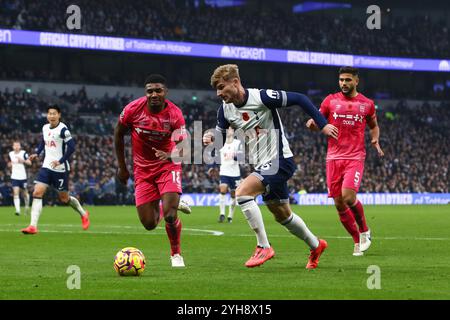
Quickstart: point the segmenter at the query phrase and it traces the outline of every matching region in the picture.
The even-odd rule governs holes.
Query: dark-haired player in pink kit
[[[165,78],[161,75],[153,74],[148,77],[145,82],[145,96],[131,102],[124,108],[120,116],[114,132],[115,150],[118,163],[117,178],[125,185],[130,176],[125,161],[124,136],[131,130],[131,136],[135,186],[135,201],[140,221],[147,230],[154,230],[163,216],[166,223],[165,228],[170,241],[171,249],[171,262],[173,267],[185,267],[184,260],[181,255],[180,240],[182,225],[177,215],[177,209],[190,214],[190,208],[179,199],[182,192],[181,181],[181,163],[173,162],[171,156],[177,144],[186,137],[185,126],[185,121],[181,111],[177,106],[165,98],[168,91]]]
[[[371,246],[371,235],[365,219],[363,206],[357,198],[357,193],[360,186],[364,170],[364,163],[366,154],[364,137],[366,122],[370,129],[371,144],[377,151],[380,157],[385,156],[379,144],[379,136],[380,132],[376,116],[374,102],[357,91],[357,86],[359,82],[358,69],[351,67],[342,67],[339,71],[339,84],[341,92],[328,95],[321,104],[320,111],[330,123],[339,129],[338,139],[328,139],[328,148],[326,162],[326,168],[328,196],[333,198],[342,224],[352,237],[355,242],[353,256],[360,256]],[[314,132],[318,130],[315,120],[311,119],[305,125]]]

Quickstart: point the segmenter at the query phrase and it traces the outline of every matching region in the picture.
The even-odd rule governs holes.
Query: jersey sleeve
[[[328,95],[322,102],[319,111],[325,116],[323,117],[328,118],[330,110],[331,95]]]
[[[268,89],[261,89],[260,92],[261,101],[262,101],[264,105],[270,109],[285,107],[287,106],[287,93],[284,91],[278,90],[280,91]]]
[[[65,128],[62,128],[61,133],[60,135],[64,142],[66,143],[72,139],[71,133],[70,132],[67,127],[63,127]]]
[[[217,113],[217,119],[216,130],[220,131],[222,133],[226,132],[226,131],[230,126],[230,125],[228,121],[225,117],[224,112],[223,105],[221,105]]]
[[[29,156],[27,152],[24,152],[23,156],[24,160],[28,160]]]
[[[178,142],[183,140],[186,139],[187,135],[185,124],[185,120],[183,115],[181,111],[176,113],[176,117],[173,124],[173,140],[174,142]]]
[[[131,127],[131,113],[130,109],[131,109],[130,105],[128,105],[124,107],[119,117],[119,123],[126,127]]]
[[[366,119],[372,119],[376,117],[376,112],[375,105],[373,100],[370,100],[370,102],[369,109],[367,114]]]

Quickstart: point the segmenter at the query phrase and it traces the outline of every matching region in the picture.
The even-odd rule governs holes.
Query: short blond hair
[[[225,64],[227,65],[222,65],[216,68],[213,73],[211,77],[211,86],[215,89],[219,81],[223,80],[228,81],[234,78],[240,79],[238,66],[235,64]]]

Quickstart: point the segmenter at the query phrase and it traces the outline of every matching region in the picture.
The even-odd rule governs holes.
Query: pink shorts
[[[328,193],[328,197],[336,198],[342,196],[342,188],[351,189],[357,192],[359,191],[364,170],[364,160],[359,160],[341,159],[339,160],[328,160],[326,163],[326,170]]]
[[[161,199],[162,194],[173,192],[181,194],[182,193],[181,178],[181,169],[177,170],[172,170],[162,169],[162,170],[155,173],[155,174],[144,179],[136,177],[135,182],[135,197],[136,207],[146,203]]]

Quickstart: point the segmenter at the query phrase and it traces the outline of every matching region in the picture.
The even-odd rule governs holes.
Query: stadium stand
[[[450,161],[448,132],[450,128],[450,102],[426,103],[399,100],[395,102],[380,104],[377,111],[381,134],[381,143],[386,155],[381,161],[366,141],[367,155],[362,192],[428,192],[449,193],[448,166]],[[63,122],[67,123],[77,143],[77,150],[70,161],[72,166],[70,190],[86,204],[133,204],[133,182],[129,179],[128,188],[124,188],[116,182],[112,132],[121,108],[134,98],[127,94],[109,97],[106,93],[103,98],[90,98],[82,88],[77,92],[67,93],[51,96],[51,101],[59,101],[63,108]],[[24,149],[31,153],[38,144],[42,125],[46,123],[45,110],[49,97],[22,91],[4,89],[0,93],[0,205],[12,205],[12,199],[9,174],[7,167],[8,155],[14,138],[20,140]],[[306,115],[300,113],[293,107],[288,109],[282,109],[280,113],[285,123],[286,133],[295,156],[298,169],[294,177],[290,181],[290,188],[292,193],[304,190],[309,193],[314,192],[326,192],[325,167],[326,141],[321,135],[307,131],[304,125],[307,119]],[[194,129],[194,121],[201,121],[203,130],[215,127],[215,114],[219,102],[211,99],[175,101],[185,112],[188,131],[192,133]],[[198,192],[215,192],[218,184],[217,178],[208,178],[206,174],[206,165],[186,164],[183,173],[183,189],[185,193]],[[30,187],[41,163],[35,162],[28,171]],[[47,196],[47,203],[53,204],[56,198],[50,192]],[[246,165],[243,169],[247,174],[250,168]],[[65,104],[78,107],[69,109]],[[128,150],[129,162],[131,163],[130,150]]]
[[[138,0],[131,2],[112,0],[105,2],[95,2],[87,0],[78,0],[77,4],[81,10],[83,19],[82,30],[72,32],[103,35],[137,37],[153,39],[252,46],[367,55],[447,58],[450,51],[449,17],[448,12],[444,10],[436,17],[427,14],[406,16],[397,14],[395,10],[383,13],[382,28],[374,32],[365,28],[367,15],[363,7],[352,11],[359,13],[351,15],[343,9],[321,12],[297,14],[292,13],[289,6],[282,7],[276,3],[264,2],[251,3],[244,7],[220,8],[206,6],[203,1],[152,1]],[[68,2],[63,0],[46,1],[18,0],[0,0],[0,28],[6,28],[60,32],[68,32],[66,25]],[[246,27],[246,21],[252,21],[251,28]],[[123,11],[128,14],[123,18]]]

